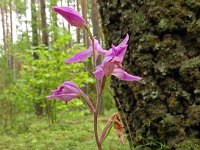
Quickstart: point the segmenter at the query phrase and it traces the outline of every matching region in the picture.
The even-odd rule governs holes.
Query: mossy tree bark
[[[169,146],[170,149],[200,149],[200,4],[199,0],[178,0],[174,1],[168,0],[161,1],[157,0],[99,0],[100,8],[100,12],[102,19],[104,32],[107,46],[111,46],[111,43],[118,44],[124,37],[127,32],[130,36],[129,44],[123,64],[126,70],[130,73],[141,76],[144,79],[139,83],[122,82],[113,77],[112,86],[114,89],[114,97],[118,108],[122,115],[130,143],[135,146],[139,146],[138,149],[150,149],[154,150],[163,146],[162,144]],[[167,150],[167,147],[162,148]]]

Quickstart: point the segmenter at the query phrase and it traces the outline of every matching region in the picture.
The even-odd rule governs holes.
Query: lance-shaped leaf
[[[108,120],[102,132],[100,142],[101,144],[104,141],[110,132],[110,131],[114,124],[114,128],[119,138],[121,143],[124,144],[123,133],[124,135],[124,127],[121,121],[121,119],[119,113],[118,114],[117,112],[113,114]]]

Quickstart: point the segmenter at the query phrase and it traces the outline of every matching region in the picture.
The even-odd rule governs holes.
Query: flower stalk
[[[98,135],[98,118],[100,103],[101,99],[101,95],[100,91],[101,91],[99,86],[99,82],[95,77],[96,83],[95,81],[96,85],[97,98],[96,101],[96,112],[94,112],[94,132],[96,143],[98,147],[98,150],[101,150],[102,149],[100,141]],[[95,46],[94,39],[90,30],[88,26],[86,25],[85,24],[85,28],[88,33],[89,37],[90,38],[92,42],[93,58],[93,69],[94,71],[96,67],[95,52]]]
[[[111,117],[107,122],[101,134],[101,136],[99,139],[98,130],[98,117],[100,109],[100,106],[102,98],[101,98],[106,82],[106,78],[111,75],[115,76],[121,80],[128,81],[138,81],[142,79],[141,77],[131,75],[124,70],[122,63],[128,44],[129,37],[128,33],[125,38],[118,46],[112,45],[111,49],[107,50],[102,49],[101,45],[100,45],[98,40],[96,40],[82,16],[74,9],[70,7],[62,7],[54,6],[53,9],[56,12],[66,19],[68,23],[78,28],[82,28],[86,30],[91,40],[90,46],[89,48],[78,53],[69,59],[65,60],[66,63],[71,63],[83,61],[92,56],[92,63],[95,81],[96,89],[96,106],[94,107],[88,96],[74,83],[70,81],[66,81],[59,87],[55,90],[52,90],[52,94],[46,98],[56,98],[68,102],[75,98],[83,97],[89,108],[92,110],[94,119],[94,135],[98,149],[98,150],[102,150],[102,143],[105,139],[111,129],[113,124],[121,143],[124,143],[123,136],[124,131],[124,127],[121,121],[119,113],[114,113]],[[97,60],[99,55],[105,56],[101,64],[97,66]]]

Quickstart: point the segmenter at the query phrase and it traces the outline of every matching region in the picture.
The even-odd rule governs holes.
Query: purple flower
[[[90,100],[89,99],[79,87],[74,83],[70,81],[65,81],[62,85],[55,90],[53,90],[51,91],[51,95],[47,96],[47,98],[53,98],[63,100],[66,102],[68,102],[75,98],[78,98],[83,97],[90,109],[94,112],[95,112],[95,109],[92,104]]]
[[[105,76],[113,75],[117,77],[121,80],[130,81],[138,81],[142,79],[143,78],[137,77],[139,76],[134,76],[129,74],[125,71],[124,70],[122,66],[122,62],[124,58],[125,53],[127,49],[127,44],[129,37],[129,35],[127,34],[124,40],[117,46],[112,45],[112,48],[107,52],[103,61],[102,64],[96,67],[96,71],[94,73],[97,79],[99,80],[101,79]]]
[[[84,50],[78,53],[72,57],[64,61],[68,63],[77,62],[83,61],[90,57],[92,54],[93,56],[92,40],[90,43],[90,47],[86,50]],[[97,60],[99,54],[104,55],[102,56],[106,55],[107,51],[108,52],[107,50],[103,50],[101,46],[100,45],[98,40],[94,39],[94,43],[95,55],[95,60]]]
[[[58,13],[68,21],[71,25],[81,28],[85,26],[86,24],[84,19],[83,18],[77,11],[70,7],[65,7],[53,6],[52,9],[56,12]]]
[[[112,45],[112,47],[107,53],[103,61],[103,62],[107,62],[111,60],[114,62],[115,61],[119,63],[123,63],[122,62],[124,58],[125,53],[127,49],[127,45],[128,47],[127,43],[129,39],[129,35],[127,33],[125,38],[118,46]]]

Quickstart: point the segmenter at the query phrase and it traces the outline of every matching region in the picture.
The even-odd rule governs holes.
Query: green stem
[[[100,98],[101,95],[99,95],[99,87],[100,89],[99,85],[99,81],[95,78],[96,82],[95,81],[96,85],[97,98],[96,105],[96,111],[94,113],[94,131],[96,143],[98,147],[98,150],[99,150],[103,149],[101,148],[101,144],[99,140],[98,133],[98,122],[97,118],[98,120],[98,116],[99,108],[98,110],[99,106]],[[92,42],[93,56],[93,71],[95,70],[96,66],[96,62],[95,58],[96,58],[95,54],[94,39],[90,30],[88,26],[86,25],[85,24],[85,28],[88,33],[90,38]]]
[[[98,134],[98,117],[101,101],[101,96],[106,82],[106,78],[105,75],[101,83],[101,87],[100,84],[100,83],[95,77],[96,83],[95,81],[96,85],[97,98],[96,103],[96,111],[94,113],[94,130],[95,138],[98,148],[98,150],[101,150],[101,146],[102,144],[99,139]],[[96,63],[95,48],[94,41],[94,37],[93,37],[91,32],[88,26],[86,25],[85,24],[85,28],[88,33],[90,38],[92,42],[93,56],[93,70],[95,70],[97,64]]]
[[[98,150],[101,150],[101,144],[99,140],[98,133],[98,127],[97,129],[98,125],[97,127],[98,123],[97,119],[98,117],[98,112],[96,112],[98,111],[94,112],[94,131],[96,143],[98,147]]]
[[[96,112],[96,111],[93,105],[88,97],[83,93],[82,95],[81,95],[86,102],[89,107],[92,111],[92,112]]]
[[[95,52],[94,43],[94,39],[90,30],[88,26],[86,25],[85,24],[85,28],[88,33],[90,38],[92,41],[93,55],[93,70],[95,70],[96,64],[95,57],[96,59]]]
[[[106,77],[104,76],[102,81],[101,86],[99,90],[98,97],[98,99],[96,108],[98,113],[99,113],[101,101],[102,100],[101,97],[103,91],[106,81]]]

